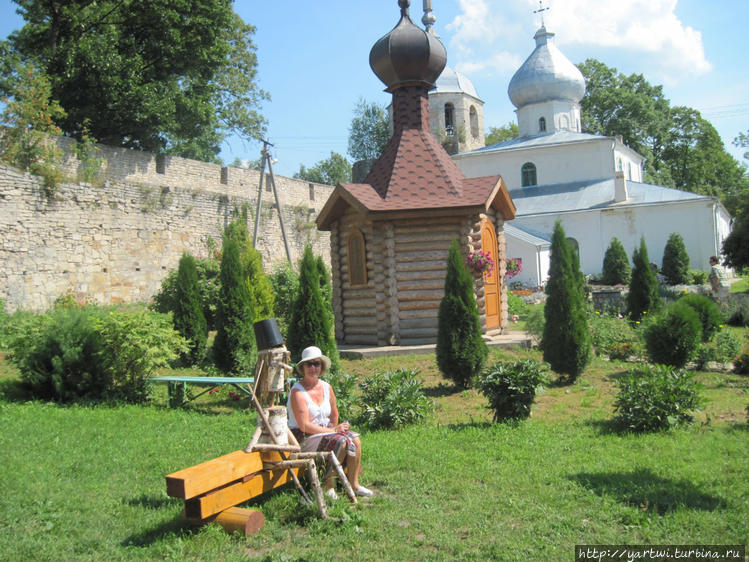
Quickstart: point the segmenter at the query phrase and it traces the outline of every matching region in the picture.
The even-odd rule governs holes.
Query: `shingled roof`
[[[475,178],[466,178],[429,129],[429,109],[426,89],[420,86],[400,87],[392,93],[395,121],[395,133],[363,182],[359,184],[338,184],[318,216],[317,223],[319,229],[328,231],[331,223],[349,207],[354,207],[361,212],[374,214],[395,212],[474,207],[496,208],[506,220],[514,218],[515,208],[500,175]]]

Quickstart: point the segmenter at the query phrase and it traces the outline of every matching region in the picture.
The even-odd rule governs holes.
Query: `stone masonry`
[[[45,196],[39,178],[7,166],[0,166],[0,295],[8,310],[47,310],[58,296],[71,295],[79,300],[90,299],[100,304],[146,302],[157,292],[164,277],[176,267],[184,250],[199,258],[206,258],[220,249],[222,229],[243,209],[247,209],[249,234],[253,235],[260,175],[259,171],[233,168],[179,158],[99,145],[96,156],[104,161],[92,183],[78,182],[84,167],[67,149],[63,165],[65,177],[76,178],[60,184],[52,197]],[[295,268],[306,243],[311,243],[314,251],[329,263],[329,233],[316,231],[315,219],[333,187],[280,176],[275,176],[287,236]],[[278,213],[269,181],[264,182],[257,247],[269,272],[287,259]],[[57,142],[69,150],[71,141],[63,138]]]

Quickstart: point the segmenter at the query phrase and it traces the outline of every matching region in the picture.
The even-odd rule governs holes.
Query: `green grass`
[[[314,509],[299,506],[297,493],[289,488],[255,503],[267,517],[264,529],[253,537],[230,536],[213,526],[192,530],[179,523],[182,501],[166,497],[164,475],[246,446],[256,419],[245,401],[234,402],[224,392],[204,397],[183,411],[166,408],[166,392],[159,386],[152,406],[62,406],[0,399],[0,491],[0,560],[247,560],[339,560],[344,558],[371,560],[572,560],[574,544],[747,544],[749,509],[749,435],[745,418],[749,378],[725,373],[697,373],[710,403],[691,428],[646,435],[617,434],[611,428],[614,381],[628,364],[595,360],[574,386],[553,385],[537,400],[531,419],[518,425],[491,425],[485,399],[472,390],[462,392],[440,377],[433,354],[343,361],[344,371],[359,375],[402,367],[419,369],[438,410],[428,424],[401,430],[365,433],[363,483],[378,493],[355,509],[342,499],[331,506],[331,520],[319,520]],[[539,358],[537,350],[492,351],[492,359]],[[0,379],[6,392],[17,373],[0,358]]]
[[[743,278],[731,284],[730,291],[732,293],[742,293],[749,292],[749,278]]]

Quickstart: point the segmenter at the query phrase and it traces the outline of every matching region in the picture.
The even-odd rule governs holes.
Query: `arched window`
[[[532,186],[537,184],[537,172],[536,167],[532,162],[528,162],[522,165],[521,172],[521,184],[523,187],[528,186]]]
[[[470,123],[470,127],[471,135],[474,139],[479,137],[479,131],[478,114],[476,108],[473,106],[471,106],[469,112]]]
[[[628,179],[631,181],[633,179],[632,176],[632,165],[631,163],[632,162],[628,163],[627,168]]]
[[[617,161],[617,171],[623,171],[623,166],[621,158],[618,158]]]
[[[349,280],[351,285],[363,285],[367,284],[366,249],[364,237],[362,233],[354,228],[349,235],[348,240],[348,256]]]
[[[560,124],[560,129],[563,130],[568,130],[569,128],[569,119],[566,115],[562,115],[559,122]]]
[[[539,132],[546,132],[546,120],[544,117],[540,117],[538,122],[539,130]]]
[[[452,103],[446,103],[444,108],[445,118],[445,129],[449,134],[453,134],[455,126],[454,121],[454,107]]]

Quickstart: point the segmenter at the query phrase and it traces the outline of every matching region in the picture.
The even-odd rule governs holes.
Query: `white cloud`
[[[548,0],[544,4],[552,8],[542,14],[548,30],[556,32],[557,45],[577,44],[582,48],[591,47],[590,57],[596,57],[595,47],[621,50],[623,54],[642,56],[642,68],[637,71],[657,74],[669,83],[707,74],[713,67],[706,57],[701,32],[681,22],[675,14],[676,0]],[[511,63],[516,69],[518,56],[523,60],[530,52],[533,45],[527,31],[529,20],[538,25],[540,18],[531,13],[538,8],[538,0],[458,0],[459,13],[445,28],[452,33],[450,40],[451,51],[460,61],[457,65],[467,72],[471,69],[503,68]],[[520,25],[525,29],[518,34]]]

